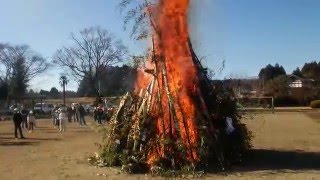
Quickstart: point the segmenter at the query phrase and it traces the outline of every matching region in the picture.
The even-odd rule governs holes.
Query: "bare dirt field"
[[[152,176],[144,175],[137,175],[119,174],[119,170],[112,168],[97,168],[90,166],[87,162],[87,158],[90,153],[97,151],[97,147],[93,144],[100,141],[100,136],[93,131],[90,127],[79,127],[74,123],[69,123],[67,132],[61,133],[51,126],[50,120],[37,120],[37,128],[34,133],[23,132],[28,139],[20,140],[15,140],[13,134],[13,126],[12,121],[0,122],[0,180],[17,180],[21,179],[26,180],[52,180],[75,179],[79,180],[104,179],[150,179]],[[320,179],[320,112],[283,112],[274,114],[257,114],[245,120],[249,128],[254,134],[253,144],[254,148],[250,156],[250,160],[244,166],[236,167],[225,174],[206,174],[205,178],[210,179],[214,178],[223,179],[256,179],[260,178],[267,179]],[[96,175],[105,173],[106,177]]]

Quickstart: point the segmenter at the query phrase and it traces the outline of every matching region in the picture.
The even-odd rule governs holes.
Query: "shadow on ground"
[[[320,112],[308,112],[310,113],[306,113],[304,114],[315,121],[315,122],[320,123]]]
[[[28,137],[27,140],[38,141],[59,141],[62,139],[58,138],[32,138]]]
[[[0,136],[5,135],[12,135],[14,133],[0,133]]]
[[[235,167],[232,171],[240,172],[266,170],[320,170],[320,153],[313,152],[295,151],[282,151],[278,150],[258,149],[253,149],[250,154],[247,162],[243,166]]]
[[[15,138],[11,137],[0,137],[0,146],[31,146],[38,145],[43,141],[59,141],[62,139],[56,138],[28,138],[21,140],[15,140]]]
[[[39,142],[24,141],[20,141],[14,142],[15,141],[5,142],[1,142],[0,140],[0,146],[33,146],[38,145],[41,143]]]

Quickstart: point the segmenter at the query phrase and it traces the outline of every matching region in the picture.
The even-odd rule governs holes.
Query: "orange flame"
[[[197,69],[194,65],[188,41],[189,37],[188,25],[187,20],[189,4],[189,0],[160,0],[157,11],[158,13],[155,20],[155,31],[154,35],[155,51],[157,59],[154,65],[156,72],[155,78],[158,80],[155,82],[153,94],[159,93],[161,97],[162,114],[159,108],[155,108],[151,109],[151,113],[157,118],[157,134],[163,142],[168,136],[174,141],[181,139],[186,151],[187,159],[191,162],[195,162],[199,160],[197,149],[199,138],[197,122],[197,109],[199,109],[193,99],[197,95],[198,89]],[[152,164],[156,159],[157,154],[164,158],[166,152],[175,150],[171,147],[160,146],[152,150],[149,154],[148,163]],[[151,80],[150,75],[146,77],[138,73],[137,88],[146,88],[146,84]],[[154,106],[157,100],[152,100]]]

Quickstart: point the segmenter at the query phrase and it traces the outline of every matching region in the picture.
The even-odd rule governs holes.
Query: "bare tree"
[[[1,80],[5,82],[9,82],[11,78],[14,67],[15,69],[14,65],[18,60],[23,59],[24,59],[25,68],[24,71],[24,75],[27,79],[27,81],[31,80],[33,78],[37,75],[45,71],[49,67],[49,63],[46,60],[46,59],[41,56],[33,51],[29,46],[25,45],[12,46],[8,44],[4,44],[0,45],[0,73],[1,71],[0,80]]]
[[[9,81],[9,78],[11,74],[12,68],[12,61],[9,56],[9,49],[7,44],[0,44],[0,77],[0,81],[6,83],[10,82]]]
[[[123,61],[127,53],[127,49],[120,40],[116,40],[107,30],[102,29],[98,27],[90,27],[92,28],[87,28],[81,31],[77,37],[73,34],[70,36],[74,44],[69,47],[64,47],[58,50],[53,57],[53,62],[63,67],[67,67],[69,69],[73,76],[79,79],[87,78],[90,84],[95,90],[98,96],[97,82],[100,78],[101,73],[105,71],[108,66],[111,66]]]
[[[122,14],[124,14],[124,29],[127,30],[129,26],[130,28],[131,26],[131,35],[134,39],[139,40],[147,38],[150,33],[151,35],[150,30],[152,29],[156,31],[156,26],[153,19],[153,15],[155,10],[154,5],[158,4],[158,0],[142,0],[138,1],[134,0],[120,0],[119,4],[118,5]],[[149,27],[151,26],[152,28]]]
[[[25,45],[16,45],[16,46],[8,44],[0,44],[0,81],[7,85],[8,90],[7,99],[7,103],[9,103],[11,98],[18,100],[26,93],[26,87],[28,86],[28,82],[33,78],[39,74],[43,72],[49,67],[49,63],[41,56],[32,50],[29,46]]]

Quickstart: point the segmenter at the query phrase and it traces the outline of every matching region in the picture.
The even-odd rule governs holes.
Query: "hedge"
[[[315,101],[311,101],[310,106],[312,108],[320,108],[320,100],[313,100]]]

